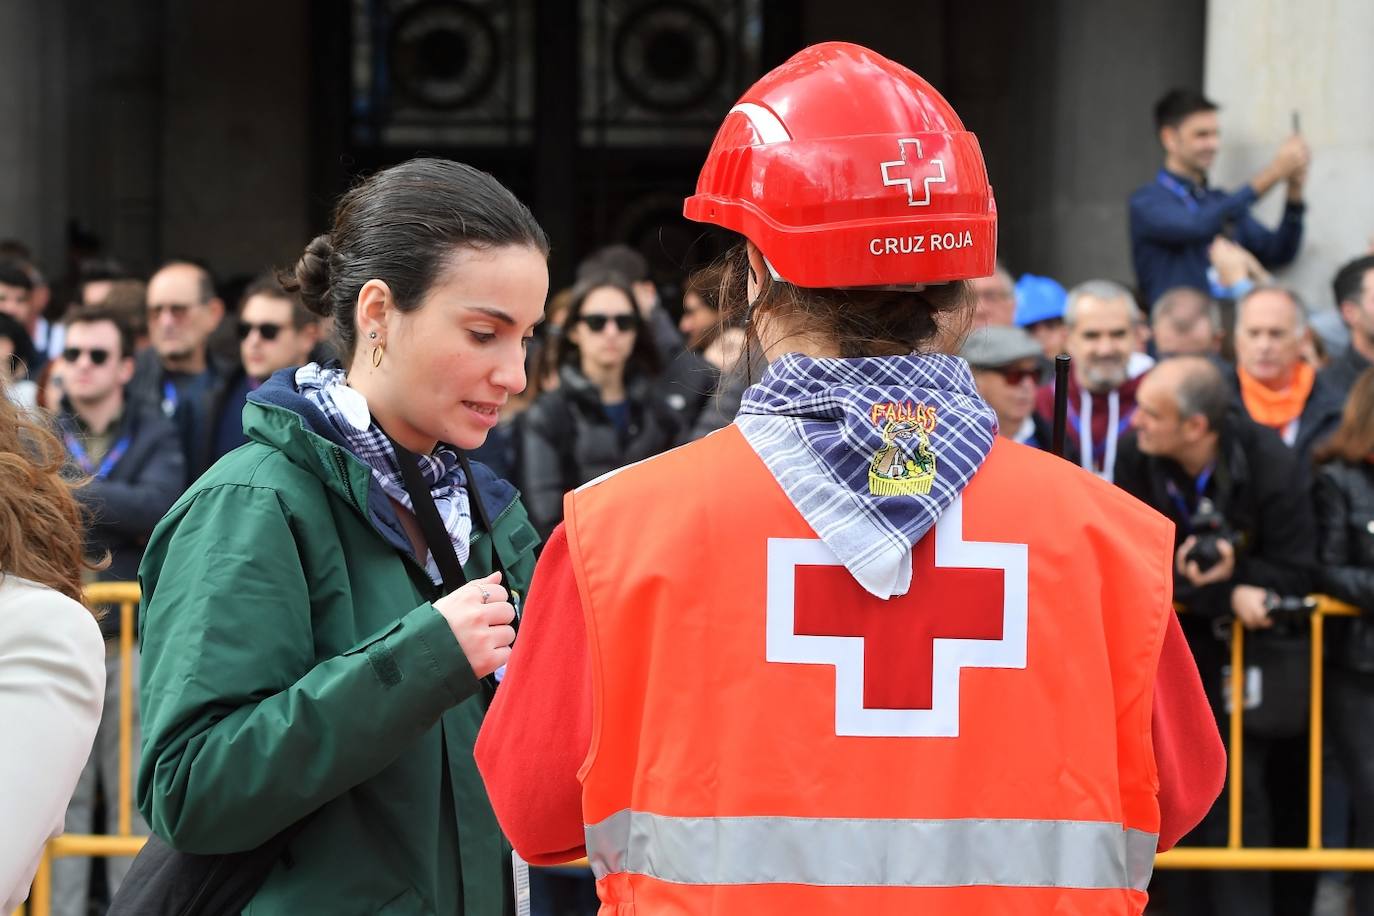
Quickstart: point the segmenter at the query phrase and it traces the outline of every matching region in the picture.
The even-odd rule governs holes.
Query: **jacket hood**
[[[350,451],[344,438],[320,409],[299,391],[294,368],[280,369],[248,396],[244,416],[245,433],[249,439],[277,448],[293,463],[308,469],[332,490],[354,505],[389,539],[403,549],[409,549],[409,542],[399,522],[394,507],[372,475],[370,468]],[[479,499],[491,519],[499,515],[519,496],[514,487],[479,462],[471,462],[473,480],[468,482],[470,498]],[[481,528],[481,520],[474,507],[474,536]]]

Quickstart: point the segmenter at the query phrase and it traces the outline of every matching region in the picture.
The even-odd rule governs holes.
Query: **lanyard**
[[[126,435],[119,440],[106,454],[98,468],[93,468],[87,452],[77,438],[68,432],[64,434],[64,441],[69,454],[77,463],[85,473],[99,479],[105,479],[127,450],[130,444],[130,437]]]
[[[164,396],[161,407],[163,412],[166,417],[171,418],[175,413],[178,403],[178,393],[176,387],[171,381],[168,380],[163,382],[163,392]]]
[[[1171,499],[1179,511],[1179,517],[1182,524],[1187,525],[1197,503],[1203,498],[1203,494],[1215,470],[1216,465],[1212,464],[1203,469],[1194,482],[1196,500],[1191,507],[1172,479],[1166,479],[1166,489]]]
[[[1119,436],[1129,426],[1134,410],[1128,411],[1124,418],[1120,416],[1119,392],[1115,389],[1108,394],[1108,419],[1105,442],[1100,447],[1094,444],[1092,430],[1092,398],[1090,392],[1083,390],[1080,397],[1080,410],[1071,419],[1078,435],[1080,444],[1080,463],[1083,468],[1112,483]],[[1100,471],[1094,469],[1094,460],[1101,457]]]
[[[1162,168],[1157,175],[1157,182],[1181,200],[1190,212],[1197,212],[1200,206],[1191,189],[1185,185]]]

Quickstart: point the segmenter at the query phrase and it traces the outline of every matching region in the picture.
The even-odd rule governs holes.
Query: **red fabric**
[[[561,525],[554,532],[540,559],[526,604],[526,612],[508,671],[520,673],[501,687],[479,735],[475,752],[493,807],[505,833],[521,856],[533,864],[559,864],[585,855],[580,785],[576,775],[587,753],[591,737],[592,703],[587,637],[565,534]],[[1224,750],[1193,659],[1176,618],[1169,619],[1154,690],[1152,737],[1160,781],[1160,851],[1171,848],[1203,818],[1222,788],[1226,771]]]
[[[1152,711],[1152,740],[1160,784],[1158,799],[1161,813],[1159,851],[1170,849],[1200,822],[1222,790],[1226,777],[1226,759],[1224,747],[1204,691],[1198,670],[1176,616],[1171,615],[1159,660]]]
[[[589,747],[592,727],[592,691],[587,637],[564,527],[560,523],[546,544],[524,604],[525,612],[503,684],[497,691],[475,745],[475,758],[501,826],[517,852],[529,863],[544,865],[561,864],[585,856],[580,784],[576,776]]]
[[[1092,411],[1091,424],[1092,440],[1095,446],[1094,467],[1096,467],[1106,442],[1109,416],[1109,392],[1091,394]],[[1066,433],[1067,437],[1081,448],[1081,438],[1076,429],[1081,397],[1081,389],[1075,376],[1070,373],[1067,400],[1069,428]],[[1121,421],[1127,421],[1136,404],[1136,393],[1144,375],[1126,380],[1118,389],[1119,413]],[[1036,410],[1044,418],[1054,418],[1054,385],[1052,380],[1037,391]]]

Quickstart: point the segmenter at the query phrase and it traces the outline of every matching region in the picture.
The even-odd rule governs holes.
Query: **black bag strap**
[[[451,539],[435,504],[428,484],[421,473],[416,455],[392,440],[404,487],[411,499],[413,510],[428,547],[442,578],[445,592],[452,592],[468,582],[467,577],[458,558]]]
[[[428,485],[420,470],[417,456],[392,440],[402,474],[403,484],[411,500],[417,520],[443,580],[445,592],[451,592],[468,581],[446,528],[439,514]],[[494,541],[494,528],[489,514],[474,480],[470,460],[466,454],[458,451],[458,460],[465,476],[468,497],[477,521],[493,540],[492,551],[494,565],[502,574],[502,586],[511,592],[511,576],[502,559]],[[516,618],[512,623],[518,630],[519,618],[518,602],[513,602],[516,606]]]

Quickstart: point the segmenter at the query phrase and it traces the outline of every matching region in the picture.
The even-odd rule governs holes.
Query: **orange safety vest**
[[[592,742],[581,771],[587,847],[605,914],[1093,914],[1140,914],[1144,909],[1159,827],[1158,784],[1150,738],[1153,684],[1171,600],[1172,525],[1152,509],[1051,455],[1000,439],[961,497],[915,549],[909,594],[883,602],[864,591],[809,528],[736,427],[591,483],[566,499],[566,528],[589,637],[594,703]]]

